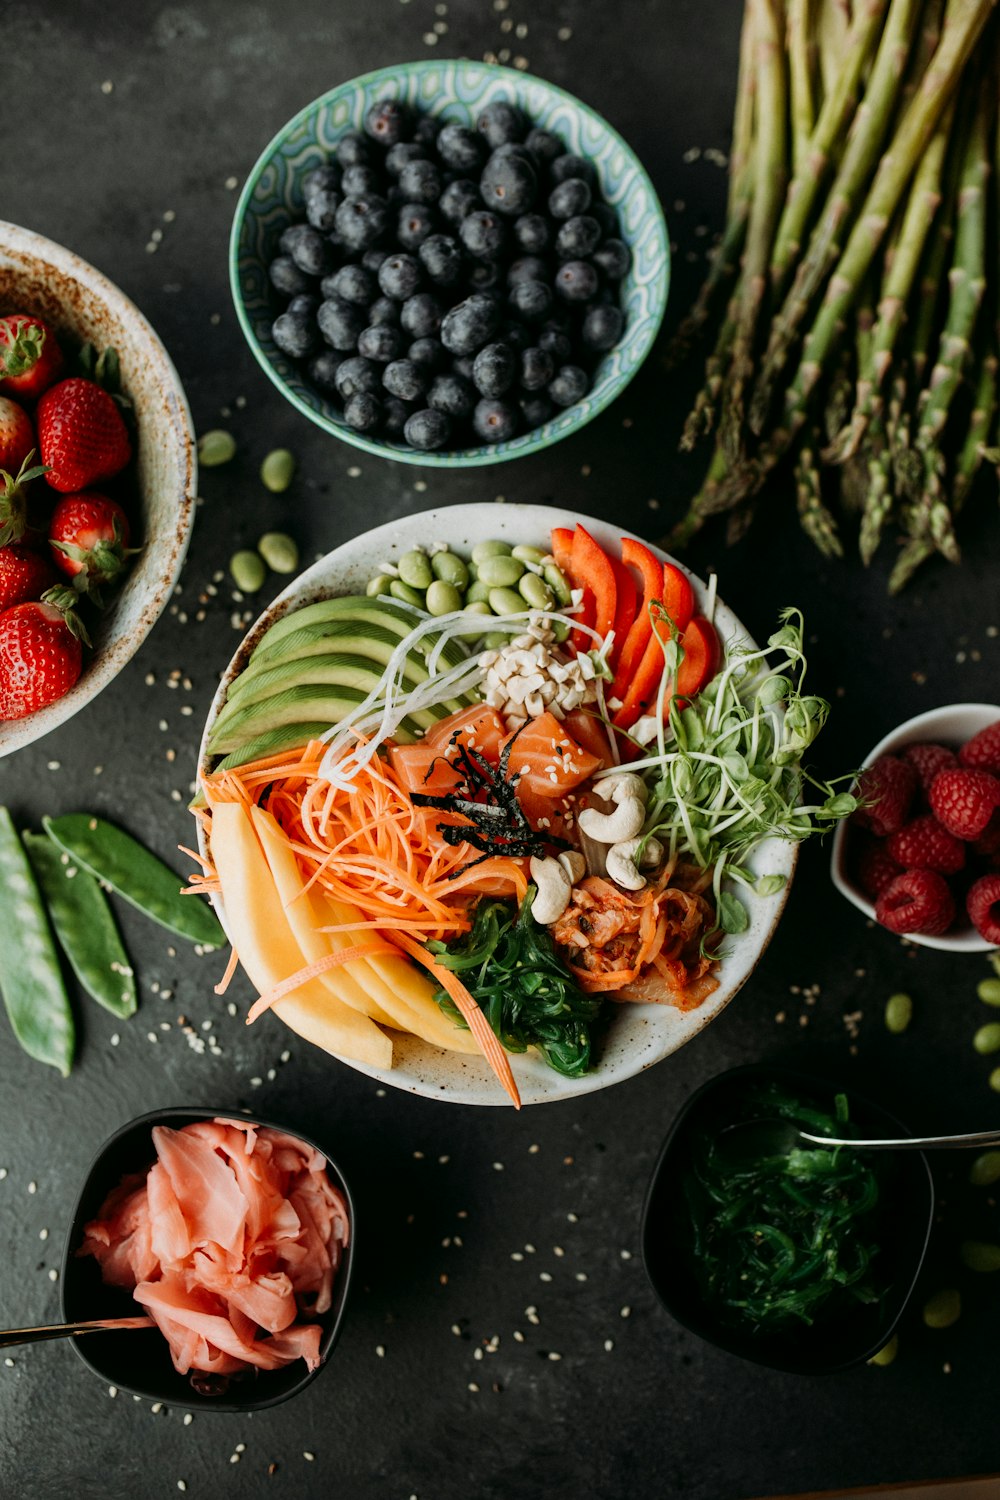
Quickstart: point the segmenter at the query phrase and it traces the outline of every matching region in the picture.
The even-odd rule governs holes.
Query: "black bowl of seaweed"
[[[926,1157],[918,1151],[877,1152],[802,1143],[780,1152],[733,1151],[734,1127],[750,1121],[782,1121],[819,1135],[889,1137],[910,1134],[887,1110],[851,1090],[841,1090],[819,1078],[778,1067],[751,1064],[724,1073],[706,1083],[685,1104],[667,1136],[650,1184],[643,1214],[642,1245],[647,1274],[664,1307],[681,1324],[714,1345],[759,1364],[798,1374],[833,1374],[870,1359],[888,1342],[912,1293],[923,1262],[933,1218],[934,1189]]]

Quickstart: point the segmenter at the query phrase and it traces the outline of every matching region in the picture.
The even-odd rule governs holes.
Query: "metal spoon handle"
[[[156,1326],[151,1317],[135,1317],[131,1318],[92,1320],[56,1325],[46,1325],[0,1331],[0,1348],[29,1344],[99,1331],[148,1328]]]
[[[813,1134],[803,1131],[799,1132],[802,1138],[812,1143],[831,1146],[844,1146],[876,1150],[932,1150],[968,1149],[1000,1144],[1000,1128],[991,1131],[924,1138],[909,1137],[888,1139],[857,1139],[851,1140]]]

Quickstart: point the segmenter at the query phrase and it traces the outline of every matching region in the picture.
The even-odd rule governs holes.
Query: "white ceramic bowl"
[[[142,546],[121,587],[92,631],[94,650],[85,652],[83,672],[75,687],[59,701],[23,719],[0,723],[0,757],[27,745],[72,717],[110,682],[137,650],[167,603],[185,557],[192,523],[197,482],[193,425],[180,379],[161,341],[138,309],[113,283],[71,251],[26,229],[0,220],[0,314],[17,310],[35,313],[73,340],[119,351],[123,388],[134,403],[138,430],[135,461],[141,511],[134,529]]]
[[[977,732],[1000,720],[1000,706],[972,703],[950,705],[927,711],[904,722],[878,742],[864,759],[863,769],[884,755],[896,754],[913,744],[929,742],[957,749]],[[843,821],[836,826],[831,853],[831,878],[838,891],[861,912],[875,922],[875,906],[854,881],[849,871],[848,844],[851,834],[851,823]],[[919,934],[906,934],[907,941],[924,947],[959,953],[978,953],[992,951],[994,947],[968,926],[939,936]]]
[[[726,954],[719,969],[720,987],[700,1008],[684,1013],[668,1005],[621,1004],[611,1019],[597,1067],[579,1080],[562,1077],[531,1053],[510,1058],[524,1104],[562,1099],[596,1091],[639,1073],[682,1047],[718,1016],[752,973],[778,925],[796,863],[798,845],[771,839],[759,848],[750,864],[757,873],[778,873],[786,876],[786,887],[776,896],[763,898],[741,890],[751,920],[747,932],[726,939]],[[551,528],[583,521],[602,545],[617,544],[622,532],[608,523],[557,509],[532,505],[481,503],[459,506],[402,517],[350,541],[315,564],[292,583],[254,625],[230,664],[211,706],[198,758],[205,769],[207,737],[229,689],[260,637],[279,617],[318,598],[361,591],[382,560],[390,560],[414,546],[440,538],[464,555],[479,541],[496,538],[547,546]],[[383,1083],[422,1095],[463,1104],[500,1105],[508,1102],[485,1062],[473,1056],[442,1052],[411,1036],[394,1032],[395,1067],[387,1071],[349,1063]],[[714,619],[723,640],[751,638],[734,614],[719,602]],[[699,601],[705,602],[705,585],[692,578]],[[216,909],[224,927],[227,920],[224,904],[216,897]],[[210,852],[201,833],[203,855]],[[277,1024],[268,1018],[256,1024]]]

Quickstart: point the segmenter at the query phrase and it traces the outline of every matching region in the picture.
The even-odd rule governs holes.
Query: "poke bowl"
[[[344,544],[294,580],[253,626],[224,675],[209,714],[200,750],[201,775],[216,785],[229,774],[215,747],[227,742],[216,726],[232,723],[232,707],[225,707],[235,685],[272,628],[283,635],[296,629],[295,617],[300,610],[324,613],[332,596],[364,601],[369,580],[393,559],[439,535],[459,554],[495,539],[497,546],[526,542],[544,550],[555,527],[571,531],[581,521],[597,545],[611,548],[623,540],[614,526],[551,507],[478,504],[453,507],[401,518]],[[699,1034],[726,1007],[753,972],[776,929],[796,865],[798,846],[793,839],[768,838],[754,851],[750,863],[755,876],[769,876],[766,895],[740,887],[746,919],[743,929],[726,937],[724,957],[712,970],[717,985],[696,1004],[642,1003],[615,1005],[601,1035],[597,1065],[574,1076],[553,1070],[534,1049],[512,1057],[510,1064],[523,1104],[570,1098],[629,1078],[665,1058]],[[350,1064],[384,1083],[430,1097],[468,1104],[501,1104],[505,1098],[478,1049],[444,1050],[404,1031],[392,1031],[392,1066],[371,1059]],[[254,943],[253,934],[236,930],[258,894],[247,882],[235,912],[211,875],[223,851],[212,847],[220,810],[213,801],[211,815],[199,810],[199,848],[209,876],[206,883],[224,927],[246,964],[240,943]],[[690,579],[693,607],[714,610],[714,625],[723,643],[751,641],[736,616],[697,579]],[[269,901],[255,911],[258,928],[267,924],[282,905],[293,915],[299,899],[287,889],[277,898],[272,887]],[[276,755],[262,761],[254,786],[268,785],[273,764],[282,775],[293,757],[272,740]],[[289,1022],[339,1056],[338,1048],[320,1035],[316,1024],[301,1013]],[[316,973],[338,961],[311,951],[310,961],[321,958]],[[287,960],[277,983],[303,965]],[[303,739],[319,730],[300,731],[297,724],[290,733]],[[273,1016],[255,1023],[274,1024]]]
[[[572,434],[598,414],[626,388],[653,346],[665,312],[670,272],[669,235],[654,188],[633,150],[597,112],[553,84],[519,71],[470,60],[434,60],[389,66],[341,84],[306,106],[277,132],[250,172],[239,199],[230,240],[230,285],[239,321],[252,352],[270,379],[296,408],[325,431],[365,451],[402,462],[463,469],[508,460],[539,451]],[[616,344],[600,357],[585,394],[543,420],[498,442],[463,443],[425,452],[378,431],[372,435],[349,426],[340,407],[276,344],[272,328],[280,307],[268,275],[284,230],[304,213],[302,179],[309,171],[325,163],[345,135],[361,130],[368,109],[389,97],[451,124],[474,127],[481,109],[497,101],[509,101],[523,111],[532,125],[555,134],[569,153],[587,158],[605,205],[617,218],[616,236],[628,249],[629,267],[619,285],[625,327]]]

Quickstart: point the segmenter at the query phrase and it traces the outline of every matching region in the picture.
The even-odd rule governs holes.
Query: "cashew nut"
[[[558,862],[566,873],[570,881],[571,885],[575,884],[585,876],[587,871],[587,864],[584,855],[577,850],[563,851],[557,857]]]
[[[578,825],[582,832],[602,843],[613,845],[632,838],[640,833],[645,817],[645,804],[633,795],[625,794],[610,813],[602,813],[593,808],[584,809],[578,816]]]
[[[645,804],[647,793],[647,788],[641,777],[633,773],[623,772],[600,778],[596,784],[601,797],[618,805],[624,800],[631,797]]]
[[[554,922],[563,914],[570,901],[572,888],[570,878],[557,858],[532,856],[529,863],[531,877],[537,887],[531,910],[532,917],[539,925],[548,925]]]

